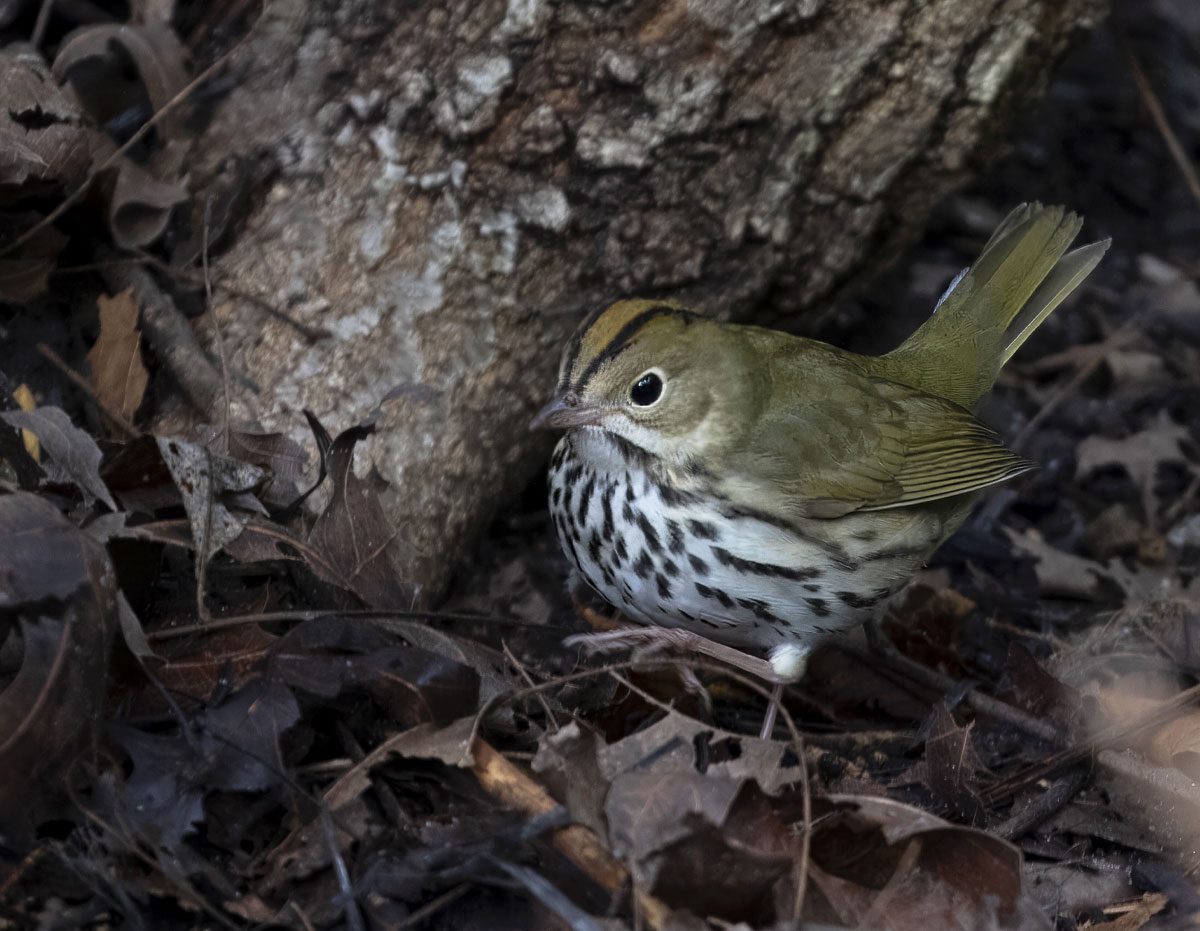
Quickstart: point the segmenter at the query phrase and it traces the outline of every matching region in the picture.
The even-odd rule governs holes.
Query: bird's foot
[[[713,641],[685,629],[647,626],[643,627],[625,627],[614,630],[589,634],[572,635],[564,640],[564,645],[581,647],[589,654],[631,649],[636,660],[650,659],[665,653],[700,656],[717,660],[749,674],[772,683],[784,683],[793,679],[780,677],[771,662]]]
[[[801,645],[786,644],[774,649],[769,659],[762,659],[731,647],[720,644],[687,630],[661,627],[624,627],[616,630],[570,636],[563,645],[580,647],[590,654],[632,649],[634,660],[651,659],[664,653],[708,657],[770,683],[774,686],[761,736],[765,739],[771,735],[783,686],[800,678],[803,673],[809,650]]]

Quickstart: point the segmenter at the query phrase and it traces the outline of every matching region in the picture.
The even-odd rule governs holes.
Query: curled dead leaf
[[[141,24],[131,23],[119,24],[103,23],[79,28],[65,39],[53,63],[53,74],[59,82],[70,79],[86,67],[89,87],[75,81],[77,90],[101,123],[107,122],[107,114],[95,113],[97,96],[108,92],[102,75],[111,69],[114,73],[123,65],[119,56],[125,56],[133,65],[153,109],[160,110],[188,83],[187,52],[166,22],[152,20]],[[168,131],[179,126],[177,116],[168,118],[158,125]]]

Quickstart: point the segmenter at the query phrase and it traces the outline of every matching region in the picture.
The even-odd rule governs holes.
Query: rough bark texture
[[[303,323],[332,333],[315,341],[246,300],[220,311],[233,378],[256,388],[244,399],[264,424],[304,436],[301,407],[311,407],[332,430],[353,423],[399,385],[365,453],[389,486],[385,504],[411,549],[405,571],[428,597],[441,590],[465,541],[529,478],[548,447],[524,428],[552,384],[561,344],[583,313],[621,296],[670,294],[713,314],[740,316],[756,308],[785,318],[827,300],[878,265],[913,233],[931,207],[987,157],[1013,107],[1035,93],[1071,32],[1099,17],[1103,0],[651,0],[603,3],[578,0],[457,0],[442,2],[278,0],[269,5],[240,57],[239,86],[218,106],[203,147],[213,165],[232,151],[278,167],[218,263],[219,275],[237,289],[270,298]]]

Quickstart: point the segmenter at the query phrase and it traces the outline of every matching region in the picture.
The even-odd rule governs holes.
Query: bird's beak
[[[572,391],[568,391],[554,397],[546,406],[542,408],[530,423],[530,430],[563,429],[597,424],[604,415],[604,411],[583,405],[578,395]]]

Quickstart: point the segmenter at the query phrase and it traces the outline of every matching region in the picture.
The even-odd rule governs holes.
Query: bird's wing
[[[795,517],[833,518],[855,511],[879,510],[925,503],[987,488],[1030,470],[1035,465],[1004,447],[998,436],[961,407],[909,387],[873,377],[839,380],[826,391],[810,391],[794,404],[781,405],[757,418],[747,442],[740,444],[720,470],[722,492],[733,502],[762,511],[775,511]]]

